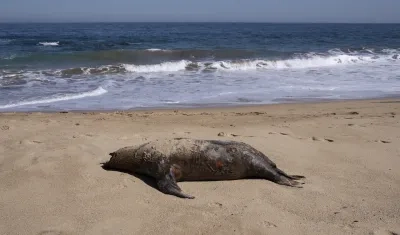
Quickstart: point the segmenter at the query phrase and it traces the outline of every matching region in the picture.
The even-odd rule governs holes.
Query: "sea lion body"
[[[305,177],[302,176],[292,176],[288,175],[281,170],[277,168],[275,163],[262,153],[246,143],[233,141],[206,140],[179,138],[152,141],[138,146],[125,147],[109,154],[112,156],[108,162],[104,164],[103,168],[142,174],[149,176],[156,179],[159,190],[165,193],[185,198],[194,198],[194,197],[183,193],[176,182],[183,181],[218,180],[233,180],[247,178],[264,178],[280,184],[291,186],[300,187],[297,180]]]

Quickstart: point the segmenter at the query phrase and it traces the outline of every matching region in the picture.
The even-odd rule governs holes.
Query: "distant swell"
[[[239,59],[252,58],[258,55],[259,56],[267,52],[258,52],[235,49],[217,50],[199,50],[195,49],[185,50],[173,50],[150,48],[151,49],[137,50],[116,50],[84,51],[80,51],[68,53],[57,53],[37,52],[24,55],[20,55],[12,59],[13,63],[17,64],[44,63],[50,63],[53,65],[59,64],[80,63],[91,63],[96,62],[112,64],[118,63],[135,64],[148,64],[161,63],[167,61],[190,60],[200,60],[211,59],[220,60]],[[59,42],[41,42],[37,45],[46,46],[60,46]],[[289,53],[284,53],[271,51],[266,54],[267,56],[272,55],[283,56]]]
[[[99,96],[109,92],[101,87],[98,87],[98,88],[92,91],[75,94],[68,94],[55,96],[42,99],[39,100],[25,101],[20,102],[11,104],[3,105],[0,106],[0,109],[5,109],[10,108],[27,105],[32,105],[50,103],[61,101],[65,101],[70,100],[79,99],[87,97],[90,97]]]

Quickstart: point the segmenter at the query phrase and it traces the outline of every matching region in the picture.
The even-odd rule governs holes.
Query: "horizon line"
[[[158,24],[163,23],[176,23],[183,24],[187,23],[192,24],[204,23],[209,24],[215,24],[220,23],[224,24],[228,23],[251,24],[400,24],[400,22],[317,22],[299,21],[295,22],[287,21],[288,22],[282,21],[4,21],[0,21],[0,24],[91,24],[122,23],[154,23]]]

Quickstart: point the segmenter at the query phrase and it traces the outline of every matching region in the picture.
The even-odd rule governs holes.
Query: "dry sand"
[[[218,234],[400,234],[400,101],[396,99],[321,103],[272,105],[251,107],[123,112],[53,113],[0,113],[0,234]],[[229,139],[246,142],[265,153],[282,169],[292,174],[301,174],[307,177],[303,189],[286,187],[264,180],[248,180],[205,182],[183,182],[179,184],[186,193],[196,196],[195,200],[187,200],[163,194],[140,179],[127,174],[102,170],[100,162],[109,159],[108,153],[122,147],[165,137],[188,137],[210,139]]]

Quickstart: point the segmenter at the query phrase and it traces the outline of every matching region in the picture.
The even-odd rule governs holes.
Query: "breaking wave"
[[[75,94],[67,94],[59,95],[42,99],[37,100],[25,101],[4,105],[0,105],[0,109],[5,109],[10,108],[27,105],[32,105],[50,103],[69,100],[80,99],[87,97],[90,97],[99,96],[109,92],[101,87],[99,87],[96,89],[91,91]]]
[[[240,60],[228,60],[204,62],[195,62],[188,60],[184,60],[173,62],[166,62],[158,64],[146,65],[140,65],[124,64],[123,66],[127,72],[145,73],[158,72],[171,72],[184,70],[197,71],[210,71],[214,70],[231,71],[253,70],[268,69],[301,69],[350,65],[383,62],[390,62],[400,61],[400,57],[399,54],[393,53],[377,55],[376,54],[362,55],[341,54],[335,55],[319,55],[312,53],[302,55],[295,58],[281,60],[248,59]]]
[[[68,53],[45,53],[41,52],[23,55],[16,55],[10,56],[0,55],[0,60],[8,60],[2,62],[11,65],[19,65],[51,63],[54,66],[60,66],[64,67],[72,64],[85,66],[90,64],[115,65],[125,64],[139,66],[147,66],[171,62],[172,63],[187,61],[201,65],[209,66],[204,63],[216,63],[214,67],[219,67],[223,61],[226,65],[230,63],[230,69],[238,69],[237,65],[241,63],[249,67],[249,63],[258,62],[268,63],[270,68],[274,62],[277,68],[282,67],[290,67],[294,68],[305,67],[332,66],[338,64],[347,64],[374,61],[381,59],[399,59],[400,49],[385,49],[379,50],[371,48],[346,49],[332,49],[323,53],[306,52],[285,52],[269,50],[254,50],[230,49],[208,50],[193,49],[185,50],[171,50],[165,49],[152,48],[141,50],[117,50],[95,51],[84,51]],[[41,42],[40,44],[46,46],[58,46],[60,42]],[[266,67],[261,64],[257,67]],[[222,64],[222,69],[224,68],[224,64]]]
[[[146,73],[155,72],[173,72],[183,70],[191,63],[190,61],[182,60],[183,61],[173,62],[166,62],[158,64],[150,65],[133,65],[125,64],[124,67],[128,72]]]
[[[225,61],[213,62],[209,64],[201,64],[201,66],[209,69],[228,70],[244,70],[267,69],[300,69],[311,68],[326,67],[346,65],[374,62],[376,62],[386,58],[376,58],[369,56],[361,56],[341,55],[336,56],[330,56],[326,57],[322,56],[314,56],[307,58],[298,58],[283,60],[254,60],[232,61]]]
[[[331,50],[327,53],[309,53],[297,54],[285,59],[271,59],[259,58],[250,59],[202,60],[198,61],[193,59],[175,60],[168,60],[164,62],[156,63],[139,64],[135,63],[119,63],[94,67],[75,67],[57,70],[23,71],[18,71],[18,77],[23,78],[25,73],[28,77],[32,73],[48,76],[63,77],[70,77],[84,75],[119,74],[124,73],[156,73],[185,71],[200,72],[206,72],[223,71],[227,72],[256,70],[259,71],[290,69],[312,69],[328,67],[358,65],[375,63],[386,64],[391,64],[400,62],[400,50],[396,49],[387,49],[383,50],[379,53],[374,53],[371,49],[366,49],[362,54],[358,52],[345,53],[337,49]],[[4,70],[0,72],[0,86],[2,78],[9,77],[11,73]],[[158,53],[158,50],[153,53]]]

